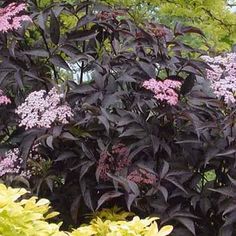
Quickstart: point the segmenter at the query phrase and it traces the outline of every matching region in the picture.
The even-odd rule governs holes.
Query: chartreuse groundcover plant
[[[46,199],[42,199],[38,200],[35,196],[28,199],[22,199],[22,196],[28,192],[22,188],[13,188],[0,184],[0,235],[5,236],[55,236],[62,236],[67,234],[59,231],[60,224],[49,223],[45,221],[59,214],[56,212],[49,212],[49,201]]]
[[[106,220],[104,221],[99,218],[95,219],[91,221],[89,226],[83,226],[74,231],[71,235],[74,236],[130,236],[164,236],[168,235],[172,232],[173,228],[172,226],[166,226],[162,227],[159,231],[156,221],[158,218],[153,217],[153,218],[140,219],[137,215],[130,221],[116,221]]]
[[[97,217],[91,221],[89,225],[80,227],[72,232],[71,234],[67,232],[63,232],[59,230],[61,223],[57,224],[53,223],[49,223],[46,221],[58,215],[58,212],[51,212],[49,204],[51,203],[46,199],[38,199],[37,197],[33,197],[26,199],[21,197],[28,192],[22,188],[15,188],[7,187],[3,184],[0,184],[0,235],[5,236],[64,236],[68,235],[75,236],[165,236],[170,234],[173,229],[173,226],[164,226],[159,231],[156,221],[158,218],[154,217],[150,218],[142,219],[136,216],[132,220],[128,221],[126,219],[127,216],[132,215],[130,213],[122,212],[119,215],[118,211],[105,210],[97,214]],[[114,220],[118,218],[124,220]]]
[[[47,1],[31,0],[16,2],[10,1],[0,1],[0,89],[0,179],[8,186],[26,186],[31,193],[50,200],[54,209],[60,209],[64,230],[86,223],[84,216],[103,207],[109,208],[117,204],[120,208],[129,210],[144,218],[153,215],[161,216],[160,225],[169,224],[174,226],[172,236],[236,236],[236,210],[236,186],[236,127],[235,54],[207,57],[207,52],[193,47],[184,40],[185,36],[204,42],[206,38],[202,30],[180,21],[173,28],[160,24],[156,18],[137,24],[126,10],[116,9],[102,5],[97,1]],[[121,229],[122,233],[143,235],[152,230],[159,232],[153,219],[139,220],[137,217],[126,223],[123,218],[115,220],[98,217],[85,227],[74,232],[88,230],[93,234],[119,234]],[[37,213],[25,221],[41,224],[52,229],[52,234],[59,232],[59,226],[43,223],[47,213]],[[189,1],[166,1],[168,9],[173,9],[169,4],[176,3],[178,12],[182,17],[178,3],[189,4]],[[194,6],[203,1],[191,1],[193,12],[198,9]],[[25,229],[22,223],[27,215],[22,214],[20,224]],[[21,209],[25,210],[26,205],[19,200]],[[88,83],[86,76],[87,72],[91,76]],[[156,1],[162,7],[165,1]],[[11,222],[15,217],[7,217]],[[79,69],[74,72],[75,64]],[[166,7],[166,16],[170,15]],[[196,16],[190,11],[190,16]],[[69,75],[76,74],[77,78]],[[205,23],[205,16],[201,21]],[[210,172],[211,178],[207,177]]]

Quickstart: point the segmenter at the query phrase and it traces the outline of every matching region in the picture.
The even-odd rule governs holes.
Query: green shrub
[[[140,219],[137,215],[130,221],[116,221],[106,220],[104,221],[100,218],[93,219],[88,226],[83,226],[72,232],[71,236],[164,236],[168,235],[172,232],[173,228],[172,226],[166,226],[162,227],[159,231],[156,221],[158,218],[153,217],[153,218]]]
[[[89,225],[82,226],[72,232],[71,236],[130,236],[165,236],[170,234],[173,229],[170,225],[162,227],[159,231],[156,221],[159,218],[153,217],[151,218],[141,219],[137,216],[133,217],[133,219],[129,221],[127,219],[134,215],[133,213],[122,211],[119,207],[115,207],[111,209],[103,209],[102,211],[96,212],[93,216],[94,219],[91,221]]]
[[[120,208],[116,206],[112,207],[114,208],[105,208],[101,210],[103,211],[97,211],[89,215],[91,219],[99,218],[105,221],[105,220],[116,221],[123,221],[129,219],[131,217],[135,216],[135,214],[131,212],[124,211]]]
[[[7,187],[0,183],[0,235],[9,236],[62,236],[67,234],[59,231],[60,224],[49,223],[45,221],[59,214],[57,212],[53,212],[49,213],[50,208],[48,199],[42,199],[38,200],[35,196],[28,199],[23,199],[21,197],[28,192],[24,189]]]
[[[46,199],[42,199],[38,200],[37,197],[32,197],[28,199],[21,198],[28,192],[22,188],[13,188],[0,184],[0,235],[7,236],[64,236],[68,235],[75,236],[134,236],[138,235],[141,236],[165,236],[170,234],[173,228],[172,226],[165,226],[159,230],[158,229],[156,221],[158,218],[152,218],[140,219],[137,215],[130,221],[126,221],[126,218],[132,214],[120,210],[119,208],[107,209],[96,214],[96,218],[91,221],[89,225],[80,227],[72,232],[71,234],[59,230],[61,224],[48,223],[47,220],[57,215],[57,212],[50,212],[50,202]]]

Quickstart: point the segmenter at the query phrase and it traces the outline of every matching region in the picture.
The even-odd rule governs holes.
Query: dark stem
[[[85,66],[84,61],[82,61],[80,75],[80,79],[79,83],[82,84],[83,82],[83,77]],[[82,51],[84,54],[86,47],[86,42],[85,40],[83,42]],[[89,6],[87,3],[85,10],[86,16],[88,15]],[[84,30],[86,30],[86,24],[84,27]],[[87,1],[88,3],[88,0]]]
[[[41,34],[45,45],[50,57],[51,57],[51,53],[46,40],[43,30],[40,29]],[[53,65],[52,64],[53,74],[54,72],[55,81],[58,82],[58,77],[55,66]]]
[[[45,38],[44,32],[43,30],[34,23],[34,24],[39,30],[41,35],[47,51],[48,51],[49,55],[50,58],[52,55],[52,54],[47,43],[46,36]],[[57,81],[58,83],[58,77],[55,66],[53,65],[52,64],[52,68],[54,75],[56,83]],[[36,7],[38,8],[38,5],[36,0],[34,2]]]

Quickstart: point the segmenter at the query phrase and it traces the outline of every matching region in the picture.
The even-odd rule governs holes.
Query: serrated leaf
[[[75,31],[68,34],[68,38],[69,40],[82,41],[89,40],[95,38],[97,34],[98,33],[93,30],[77,30],[79,31]]]
[[[181,217],[177,217],[174,219],[176,219],[180,222],[194,235],[196,235],[195,232],[195,228],[193,220],[192,220],[188,218]]]
[[[86,189],[88,190],[85,190],[84,196],[82,197],[84,197],[84,201],[87,207],[93,211],[94,211],[93,204],[91,196],[91,194],[90,190]]]
[[[53,65],[67,70],[71,70],[70,68],[63,58],[59,55],[55,55],[53,56],[48,60],[53,64]]]
[[[56,45],[59,43],[60,37],[60,24],[58,20],[53,11],[51,11],[50,18],[50,37],[53,43]]]
[[[181,87],[180,91],[182,95],[185,95],[191,91],[194,85],[196,78],[196,76],[192,73],[190,73],[184,81],[184,82]]]
[[[53,136],[50,136],[46,138],[46,142],[47,146],[48,146],[52,149],[54,149],[53,144]]]
[[[49,57],[49,52],[47,50],[43,49],[35,49],[28,51],[24,51],[24,54],[29,55],[40,57]]]
[[[115,198],[119,197],[123,195],[123,193],[115,191],[111,191],[106,193],[105,193],[99,198],[98,203],[96,210],[99,209],[102,204],[114,198]]]

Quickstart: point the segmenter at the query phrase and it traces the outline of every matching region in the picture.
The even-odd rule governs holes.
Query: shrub
[[[101,211],[95,212],[92,217],[94,218],[88,225],[82,226],[72,232],[72,236],[80,236],[84,235],[99,236],[108,235],[106,236],[115,235],[131,235],[142,235],[146,236],[150,235],[161,236],[169,235],[172,231],[173,227],[169,225],[162,227],[159,231],[156,222],[158,218],[154,217],[144,219],[140,219],[138,216],[132,217],[134,214],[130,212],[121,211],[121,209],[116,207],[111,208],[113,209],[104,209]],[[133,217],[132,220],[127,220],[130,219]]]
[[[55,212],[49,212],[49,201],[46,199],[42,199],[38,200],[35,196],[28,199],[21,199],[22,196],[28,192],[24,189],[16,188],[15,189],[8,187],[0,183],[0,234],[6,236],[31,236],[35,235],[46,236],[62,236],[67,234],[59,231],[59,225],[51,223],[47,223],[46,220],[51,218],[59,214]]]
[[[232,190],[235,176],[235,106],[227,106],[222,100],[215,97],[210,88],[208,81],[203,78],[212,68],[199,57],[205,52],[190,47],[181,40],[184,34],[193,33],[203,37],[203,31],[194,27],[182,26],[178,22],[173,30],[156,22],[147,22],[142,25],[137,25],[126,16],[126,12],[110,9],[93,2],[78,2],[70,4],[59,1],[50,4],[45,8],[34,1],[27,1],[32,21],[23,21],[20,30],[11,29],[7,32],[0,32],[0,83],[1,89],[0,122],[1,164],[5,164],[9,154],[18,148],[19,162],[8,172],[0,178],[12,185],[23,184],[15,181],[21,180],[33,192],[50,199],[54,207],[60,209],[66,226],[85,221],[81,216],[102,207],[108,207],[118,203],[120,207],[129,209],[141,216],[162,215],[162,223],[171,222],[174,226],[173,235],[211,235],[224,234],[228,236],[235,234],[235,211],[234,204],[235,196]],[[69,75],[73,73],[74,63],[79,67],[78,78],[73,80]],[[22,178],[28,170],[31,174],[28,179]],[[87,72],[92,79],[88,81],[85,76]],[[34,95],[40,93],[39,100]]]
[[[27,192],[24,188],[13,188],[0,184],[0,234],[6,236],[48,236],[62,236],[71,235],[68,233],[59,231],[60,224],[48,223],[47,220],[57,215],[57,212],[50,212],[49,201],[46,199],[42,199],[38,200],[35,196],[28,199],[22,198]],[[109,210],[107,209],[103,212],[99,212],[97,217],[91,221],[90,225],[81,227],[75,230],[71,234],[73,236],[93,236],[129,235],[162,236],[169,235],[172,230],[172,226],[165,226],[158,230],[156,222],[157,218],[140,219],[139,217],[135,217],[130,221],[125,220],[130,213],[120,212],[116,210]],[[119,215],[124,220],[116,220]],[[107,219],[112,216],[110,220]],[[102,216],[102,219],[98,216]]]
[[[158,218],[147,218],[142,220],[138,217],[136,216],[130,221],[114,221],[114,222],[109,220],[103,221],[99,218],[95,219],[91,221],[89,226],[83,226],[71,233],[73,234],[70,235],[75,236],[110,236],[122,235],[127,236],[137,235],[144,236],[164,236],[169,235],[172,231],[173,230],[172,226],[166,226],[162,227],[159,231],[155,221]]]

